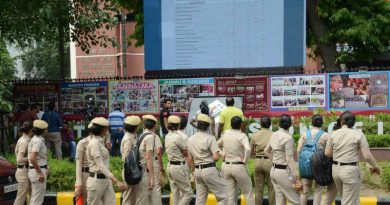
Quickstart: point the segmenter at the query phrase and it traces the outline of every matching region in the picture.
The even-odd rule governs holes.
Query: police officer
[[[180,117],[172,115],[168,119],[168,129],[169,131],[165,139],[165,145],[169,162],[167,168],[167,173],[169,178],[172,195],[172,201],[171,199],[173,205],[188,205],[192,198],[192,189],[191,184],[189,178],[189,169],[185,159],[188,153],[187,144],[186,146],[185,140],[178,132],[180,124]]]
[[[249,175],[247,166],[246,166],[250,156],[251,150],[249,142],[247,135],[240,130],[243,122],[241,117],[235,116],[231,120],[231,125],[232,129],[228,130],[222,134],[221,141],[225,155],[225,163],[222,170],[226,183],[227,190],[228,194],[228,204],[233,205],[237,204],[237,199],[236,188],[240,189],[244,195],[246,200],[246,204],[251,205],[255,204],[254,200],[254,196],[252,190],[252,183]]]
[[[81,194],[83,198],[83,204],[86,205],[88,196],[87,193],[86,182],[89,176],[89,166],[87,148],[89,142],[92,137],[92,136],[88,130],[89,135],[79,141],[76,147],[76,172],[75,193],[75,197],[77,198]],[[89,123],[87,129],[91,129],[93,124]]]
[[[265,153],[271,160],[273,164],[270,175],[273,186],[275,191],[276,201],[276,205],[281,205],[284,198],[286,198],[289,204],[300,204],[300,197],[298,191],[302,188],[302,184],[298,174],[293,156],[294,150],[294,144],[292,136],[288,133],[288,129],[292,126],[292,118],[288,115],[284,114],[280,116],[279,123],[280,129],[274,133],[273,133],[269,142],[265,149]]]
[[[141,121],[140,117],[136,116],[128,116],[124,121],[124,126],[125,134],[121,143],[120,148],[122,159],[124,162],[131,151],[133,147],[137,142],[137,138],[136,133],[138,127],[141,122]],[[134,190],[135,192],[134,186],[130,185],[128,185],[128,189],[124,191],[122,195],[123,199],[122,201],[122,205],[126,204],[131,205],[135,204],[135,195]],[[124,180],[124,169],[122,172],[122,177]]]
[[[134,187],[135,191],[136,199],[136,205],[141,205],[150,204],[151,198],[155,197],[159,197],[160,193],[159,195],[155,186],[155,182],[154,173],[154,164],[153,166],[155,147],[155,133],[157,126],[157,119],[152,115],[143,115],[142,118],[144,126],[144,131],[141,136],[145,135],[143,139],[140,144],[139,151],[139,164],[143,167],[144,171],[142,176],[142,180]],[[160,199],[161,202],[161,196]]]
[[[359,152],[360,150],[364,158],[372,167],[373,167],[370,172],[380,174],[380,170],[369,149],[369,146],[365,136],[362,132],[354,129],[355,121],[355,115],[352,113],[347,111],[342,114],[341,121],[342,128],[333,134],[328,141],[326,147],[325,154],[330,157],[333,157],[332,175],[336,186],[341,195],[341,204],[346,205],[353,205],[360,204],[360,199],[361,177],[359,167]]]
[[[310,136],[313,140],[321,130],[321,128],[323,124],[323,117],[319,114],[315,114],[312,118],[312,127],[310,130]],[[311,179],[302,179],[303,186],[303,190],[301,193],[301,204],[305,205],[306,203],[307,205],[308,195],[309,193],[313,183],[315,181]],[[314,190],[314,192],[313,205],[320,205],[322,200],[322,195],[323,187],[315,183]],[[319,138],[317,142],[316,143],[317,150],[324,150],[326,145],[326,143],[329,137],[328,133],[324,132]],[[303,147],[307,142],[307,141],[306,131],[300,138],[298,142],[297,152],[299,157],[301,151]]]
[[[33,134],[32,132],[33,126],[31,121],[25,121],[20,129],[20,132],[22,132],[22,136],[19,139],[16,145],[15,150],[16,159],[17,165],[17,170],[15,174],[15,177],[18,183],[18,187],[17,194],[16,198],[14,202],[14,205],[24,205],[26,201],[27,197],[27,194],[30,193],[31,186],[30,182],[28,178],[28,160],[27,156],[28,152],[28,146]]]
[[[34,136],[31,140],[28,147],[28,151],[29,167],[28,176],[31,183],[31,194],[30,205],[38,205],[42,204],[44,199],[44,195],[46,191],[46,180],[49,170],[47,158],[47,149],[43,135],[47,133],[48,124],[44,121],[40,120],[35,120],[33,123],[33,132]]]
[[[260,123],[261,125],[261,129],[253,135],[251,142],[252,152],[255,156],[254,169],[254,181],[256,192],[255,201],[257,205],[263,205],[263,193],[265,182],[268,186],[268,199],[270,205],[275,205],[275,193],[272,184],[270,180],[270,172],[272,165],[271,160],[265,155],[264,150],[268,143],[273,133],[270,129],[271,123],[271,118],[266,115],[261,117]]]
[[[198,132],[191,136],[188,141],[188,145],[189,155],[191,167],[195,169],[194,174],[196,186],[196,205],[205,205],[207,198],[210,190],[215,195],[219,205],[226,205],[228,201],[227,200],[227,196],[225,184],[223,179],[220,173],[217,169],[215,163],[219,159],[218,148],[217,143],[213,135],[208,134],[208,130],[210,126],[211,120],[207,115],[201,114],[197,116],[198,124]]]
[[[116,203],[115,193],[113,189],[112,182],[114,182],[119,189],[123,191],[126,189],[126,185],[118,180],[114,176],[109,169],[109,152],[106,148],[104,144],[103,136],[108,135],[109,131],[108,127],[109,123],[107,119],[101,117],[97,117],[92,120],[92,126],[90,129],[91,134],[93,135],[89,142],[87,147],[89,166],[89,170],[90,174],[86,184],[87,186],[87,201],[88,205],[111,205]]]
[[[155,193],[156,195],[150,198],[150,203],[154,205],[160,205],[162,204],[161,195],[161,187],[165,181],[165,176],[166,174],[164,169],[162,159],[163,153],[163,149],[162,143],[159,136],[158,135],[154,133],[154,162],[153,160],[154,171],[155,187],[154,185]]]

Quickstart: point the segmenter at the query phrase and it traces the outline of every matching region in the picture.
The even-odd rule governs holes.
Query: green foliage
[[[13,104],[12,103],[12,86],[10,82],[12,80],[15,78],[15,64],[14,59],[10,57],[6,44],[4,40],[0,38],[0,77],[1,75],[0,82],[0,111],[2,110],[8,112],[12,111]]]
[[[322,43],[346,43],[350,46],[353,46],[353,52],[343,51],[338,54],[337,60],[340,64],[352,60],[366,61],[370,62],[373,60],[379,55],[387,52],[390,39],[390,4],[385,0],[349,0],[345,1],[331,0],[320,0],[318,3],[318,14],[325,22],[329,29],[326,35],[322,40]]]
[[[23,66],[26,79],[60,79],[60,74],[58,46],[57,43],[48,42],[44,40],[45,41],[38,41],[32,45],[26,47],[22,47],[21,49],[23,53],[17,57],[22,60],[22,66]],[[68,43],[65,47],[66,70],[70,72],[70,64],[69,47]],[[69,72],[64,75],[70,77]]]
[[[370,147],[381,148],[386,147],[390,147],[390,135],[388,134],[384,135],[370,135],[366,136],[368,142]]]
[[[390,163],[388,162],[382,162],[380,163],[381,169],[381,173],[380,177],[381,185],[388,191],[390,191]]]

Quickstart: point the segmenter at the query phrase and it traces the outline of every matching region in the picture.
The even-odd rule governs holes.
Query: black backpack
[[[318,150],[312,155],[311,160],[312,171],[314,176],[314,179],[318,185],[322,186],[326,186],[332,183],[333,182],[332,171],[332,158],[326,156],[324,150]]]
[[[141,143],[145,137],[146,136],[152,133],[143,133],[138,139],[136,145],[135,144],[127,157],[126,157],[124,165],[124,176],[125,180],[128,185],[135,185],[139,183],[141,181],[143,173],[143,168],[139,164],[139,148]]]

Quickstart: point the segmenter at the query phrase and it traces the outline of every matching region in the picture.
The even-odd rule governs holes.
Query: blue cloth
[[[65,143],[62,143],[62,149],[69,148],[70,150],[71,159],[75,160],[76,150],[76,145],[75,141],[70,141],[69,143],[69,147],[67,147],[63,144]]]
[[[116,131],[111,131],[110,136],[112,146],[110,155],[111,154],[113,156],[121,156],[120,148],[122,140],[124,136],[123,130],[122,132]]]
[[[63,122],[62,118],[59,113],[58,113],[54,111],[48,111],[50,112],[45,112],[42,117],[42,121],[43,120],[48,123],[48,131],[49,133],[54,132],[60,132],[60,127],[63,127]]]
[[[112,130],[117,130],[122,129],[124,128],[124,124],[125,114],[118,110],[114,110],[113,112],[109,113],[109,117],[108,118],[111,131]]]

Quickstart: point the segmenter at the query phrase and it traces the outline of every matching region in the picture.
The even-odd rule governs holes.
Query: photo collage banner
[[[319,108],[330,110],[354,110],[385,109],[389,108],[389,72],[377,72],[339,73],[307,75],[236,77],[220,78],[200,78],[178,79],[106,81],[88,82],[74,82],[55,84],[14,84],[14,101],[17,110],[22,103],[37,104],[44,111],[50,102],[55,102],[63,115],[83,115],[91,99],[98,115],[105,115],[119,107],[126,114],[158,113],[163,105],[164,99],[168,98],[173,101],[172,113],[189,113],[193,97],[212,96],[243,96],[243,110],[249,112],[276,111],[276,112],[303,111]]]

